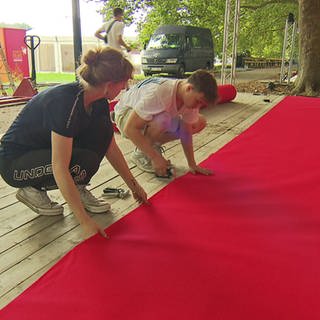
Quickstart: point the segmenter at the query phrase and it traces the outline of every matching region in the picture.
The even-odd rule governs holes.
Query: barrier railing
[[[244,58],[244,63],[245,67],[250,68],[264,68],[281,67],[281,59],[273,58],[257,58],[248,57]]]

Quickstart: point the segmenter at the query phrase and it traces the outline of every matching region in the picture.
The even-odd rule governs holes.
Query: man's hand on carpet
[[[171,166],[170,160],[168,160],[159,155],[157,158],[153,159],[152,160],[152,165],[155,171],[155,174],[158,176],[165,176],[167,175],[167,171]]]
[[[190,172],[194,174],[199,174],[197,173],[204,175],[212,175],[213,173],[213,171],[209,169],[198,166],[193,166],[195,167],[190,167]]]

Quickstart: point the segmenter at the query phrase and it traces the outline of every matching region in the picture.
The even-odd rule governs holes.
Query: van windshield
[[[148,44],[147,49],[173,49],[180,48],[181,46],[182,39],[180,34],[159,34],[155,35],[152,35],[152,36]]]

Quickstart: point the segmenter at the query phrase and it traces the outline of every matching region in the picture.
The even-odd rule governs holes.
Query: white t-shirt
[[[121,49],[121,45],[119,44],[118,37],[120,34],[122,37],[124,30],[124,23],[120,21],[116,21],[112,26],[109,32],[108,33],[108,41],[107,46],[118,49]],[[111,19],[102,26],[103,29],[107,32],[108,29],[110,25],[114,20],[115,19]]]
[[[125,113],[128,108],[132,108],[138,115],[140,117],[146,121],[151,121],[153,117],[165,111],[172,118],[179,116],[185,123],[193,123],[197,121],[199,116],[199,109],[192,109],[183,107],[178,110],[176,103],[176,94],[178,85],[182,80],[167,79],[161,78],[148,78],[137,84],[122,95],[114,110],[116,115],[117,116]]]

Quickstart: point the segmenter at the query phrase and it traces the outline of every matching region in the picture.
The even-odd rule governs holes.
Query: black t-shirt
[[[0,154],[6,158],[12,158],[17,157],[29,151],[43,149],[51,149],[51,131],[66,137],[72,137],[74,145],[78,147],[87,147],[88,141],[96,141],[97,144],[104,144],[94,149],[105,152],[110,144],[113,134],[113,127],[110,119],[108,103],[106,99],[101,99],[94,102],[92,106],[92,111],[90,115],[85,111],[83,100],[83,90],[79,83],[75,82],[53,87],[39,93],[29,101],[19,114],[1,140],[1,149]],[[101,136],[100,141],[93,140]],[[83,146],[82,141],[85,141]]]

